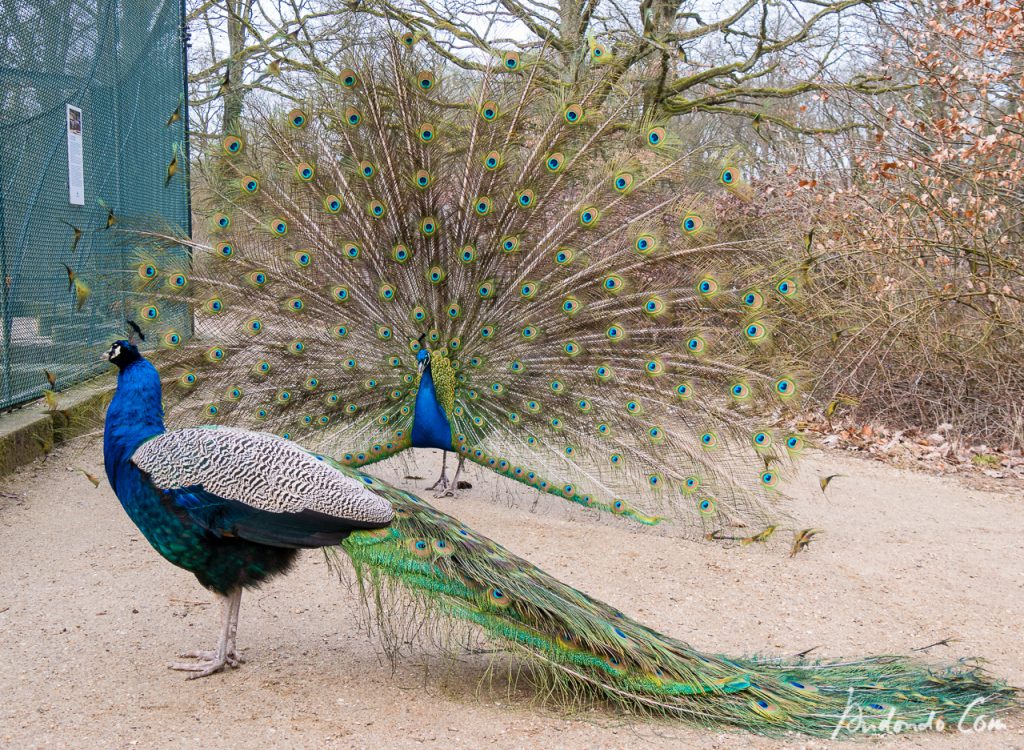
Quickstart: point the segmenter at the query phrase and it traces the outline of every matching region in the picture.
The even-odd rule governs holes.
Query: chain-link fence
[[[0,350],[0,409],[37,397],[54,382],[57,390],[101,370],[99,356],[112,339],[125,335],[124,291],[133,283],[127,274],[111,274],[111,268],[123,268],[124,239],[116,233],[118,217],[144,217],[179,231],[189,231],[184,47],[181,0],[17,0],[0,2]]]

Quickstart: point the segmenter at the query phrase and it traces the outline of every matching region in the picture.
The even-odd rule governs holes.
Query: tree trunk
[[[244,61],[241,54],[246,42],[247,29],[246,25],[251,16],[252,0],[226,0],[227,17],[228,55],[226,70],[226,75],[229,85],[223,95],[224,108],[223,129],[227,132],[234,129],[240,120],[244,101],[243,76],[244,72]]]

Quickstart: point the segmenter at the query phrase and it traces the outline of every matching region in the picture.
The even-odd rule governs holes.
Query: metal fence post
[[[2,352],[3,384],[0,390],[0,403],[5,403],[10,401],[12,397],[12,378],[9,346],[10,342],[12,323],[9,306],[10,283],[8,265],[5,220],[5,206],[3,176],[0,171],[0,323],[3,339]]]

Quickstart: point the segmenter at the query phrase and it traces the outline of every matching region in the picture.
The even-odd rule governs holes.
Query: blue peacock
[[[165,433],[160,381],[156,369],[142,357],[134,343],[124,340],[113,343],[106,357],[120,369],[117,392],[108,409],[104,432],[104,461],[107,478],[129,516],[159,553],[175,564],[194,573],[201,584],[220,594],[223,607],[223,629],[216,650],[183,654],[198,661],[172,665],[204,676],[239,662],[234,645],[242,588],[253,586],[289,569],[299,549],[339,544],[353,529],[386,527],[395,515],[387,501],[360,481],[340,474],[294,444],[271,435],[226,428],[195,428]]]
[[[623,705],[634,713],[668,715],[706,726],[741,728],[769,735],[792,731],[828,736],[852,717],[920,722],[945,716],[951,725],[976,699],[983,699],[987,714],[1010,707],[1016,694],[969,665],[933,666],[898,656],[826,662],[789,662],[704,654],[640,624],[618,610],[564,584],[417,497],[275,435],[216,425],[164,431],[160,374],[132,342],[123,339],[112,344],[107,357],[119,368],[117,391],[105,417],[104,458],[108,478],[127,513],[160,555],[190,572],[223,601],[223,623],[216,648],[181,655],[193,660],[170,665],[199,678],[242,663],[235,644],[242,591],[287,571],[298,549],[336,545],[350,557],[370,599],[381,586],[396,585],[437,613],[483,631],[570,695],[592,695]]]
[[[130,311],[166,350],[161,355],[177,417],[275,431],[358,469],[413,447],[435,447],[546,493],[650,525],[666,517],[700,538],[758,538],[776,528],[771,501],[790,457],[803,448],[803,437],[778,428],[803,388],[789,353],[786,323],[801,314],[802,275],[785,260],[803,235],[788,219],[761,211],[736,152],[703,133],[685,139],[664,122],[637,112],[638,95],[594,58],[570,73],[571,88],[556,83],[544,54],[501,53],[478,75],[448,69],[409,34],[374,58],[353,61],[353,68],[321,71],[294,108],[253,100],[244,119],[195,170],[200,221],[194,239],[150,227],[135,235]],[[194,331],[174,323],[183,302],[196,312]],[[438,490],[451,487],[443,469]]]

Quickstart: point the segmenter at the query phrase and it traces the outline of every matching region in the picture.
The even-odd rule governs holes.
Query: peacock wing
[[[221,427],[198,427],[169,432],[144,443],[135,452],[131,461],[183,512],[201,526],[221,536],[235,536],[270,545],[292,547],[318,547],[339,542],[352,530],[385,527],[394,517],[390,503],[359,480],[343,474],[287,440],[270,434]]]

